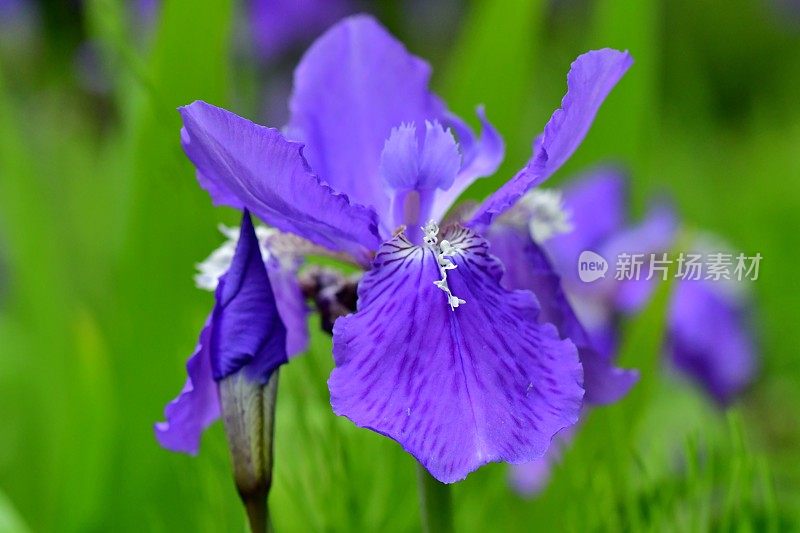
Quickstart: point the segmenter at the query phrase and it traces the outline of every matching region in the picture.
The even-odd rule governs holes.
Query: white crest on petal
[[[424,233],[423,239],[425,244],[433,248],[436,255],[440,274],[442,278],[433,282],[438,288],[446,293],[449,305],[453,311],[459,306],[467,302],[452,294],[447,283],[447,271],[457,268],[457,265],[452,262],[451,258],[458,250],[447,240],[443,240],[438,244],[439,225],[431,219],[422,229]]]

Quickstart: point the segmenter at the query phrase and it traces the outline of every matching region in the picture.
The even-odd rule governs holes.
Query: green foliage
[[[671,192],[689,227],[706,228],[729,238],[737,249],[764,255],[762,278],[755,285],[763,360],[761,379],[737,407],[724,414],[668,372],[660,357],[668,289],[665,285],[646,311],[626,324],[621,364],[641,369],[641,382],[622,403],[588,412],[544,494],[526,500],[509,490],[506,465],[488,465],[453,488],[456,530],[681,531],[783,531],[800,525],[800,416],[796,265],[800,259],[800,109],[793,105],[800,74],[800,28],[772,15],[765,2],[738,0],[723,15],[703,3],[642,1],[544,2],[474,0],[468,6],[459,36],[436,69],[435,83],[455,111],[474,122],[473,107],[482,102],[508,142],[509,158],[496,177],[479,181],[467,194],[476,199],[496,188],[522,164],[530,152],[530,143],[562,96],[568,62],[585,49],[607,46],[629,49],[637,62],[600,113],[584,146],[554,183],[590,164],[610,158],[629,165],[637,208],[654,190]],[[66,59],[65,38],[51,32],[13,57],[0,48],[0,491],[0,531],[238,531],[245,521],[234,489],[221,427],[210,430],[196,459],[169,453],[156,446],[151,427],[184,381],[183,367],[212,298],[192,286],[193,265],[219,243],[216,223],[235,220],[235,214],[212,208],[180,149],[177,107],[199,98],[224,106],[231,96],[234,5],[217,0],[167,1],[151,38],[132,34],[123,1],[89,0],[83,32],[99,43],[110,90],[100,97],[83,91]],[[329,337],[315,332],[310,352],[282,369],[277,418],[276,469],[271,501],[277,531],[415,531],[419,526],[415,462],[395,443],[332,415],[325,382],[332,366]],[[400,18],[403,9],[382,10]]]

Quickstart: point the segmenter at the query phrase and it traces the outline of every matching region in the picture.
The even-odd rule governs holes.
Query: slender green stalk
[[[452,507],[450,486],[442,483],[433,478],[422,465],[418,465],[418,486],[420,501],[420,514],[423,533],[449,533],[453,532],[452,515]]]

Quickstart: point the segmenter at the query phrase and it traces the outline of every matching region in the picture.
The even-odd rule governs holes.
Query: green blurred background
[[[235,212],[213,208],[180,149],[178,106],[201,98],[258,120],[265,101],[263,87],[286,66],[263,67],[240,49],[241,6],[220,0],[166,0],[149,31],[133,24],[129,4],[117,0],[47,1],[32,4],[21,19],[0,10],[0,120],[0,531],[241,531],[245,521],[232,483],[224,437],[218,424],[204,438],[200,455],[194,458],[163,451],[153,439],[152,426],[184,381],[184,367],[212,298],[192,285],[193,266],[219,244],[218,222],[236,222]],[[672,193],[687,227],[708,229],[727,238],[736,250],[762,253],[761,277],[755,284],[761,364],[756,383],[734,407],[722,413],[695,390],[670,378],[659,363],[666,288],[644,313],[626,325],[621,363],[642,369],[643,380],[623,403],[592,412],[545,493],[529,500],[508,489],[506,465],[488,465],[454,488],[456,528],[461,531],[510,530],[780,531],[800,528],[800,329],[797,325],[800,252],[800,7],[789,0],[671,0],[435,1],[362,3],[434,68],[433,85],[462,117],[471,117],[474,105],[483,102],[508,143],[508,159],[499,173],[468,191],[476,198],[494,189],[526,161],[532,139],[561,100],[569,63],[584,50],[608,46],[629,50],[637,62],[606,103],[581,150],[552,181],[557,185],[590,163],[620,161],[631,169],[634,204],[639,213],[653,192]],[[415,531],[419,525],[414,461],[394,443],[331,414],[325,381],[332,365],[329,338],[317,333],[311,352],[282,370],[278,408],[275,482],[270,500],[277,531]],[[282,59],[290,68],[297,55]]]

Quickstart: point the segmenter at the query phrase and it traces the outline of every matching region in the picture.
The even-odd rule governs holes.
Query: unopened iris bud
[[[266,498],[271,484],[273,429],[278,367],[287,361],[287,331],[277,309],[276,302],[258,242],[249,214],[245,212],[238,241],[228,270],[219,280],[215,290],[215,305],[200,336],[200,341],[195,353],[187,364],[189,379],[181,394],[166,407],[167,422],[156,424],[156,432],[161,445],[173,450],[196,453],[202,431],[217,418],[222,417],[230,449],[237,488],[246,507],[252,531],[265,531],[269,526]]]

